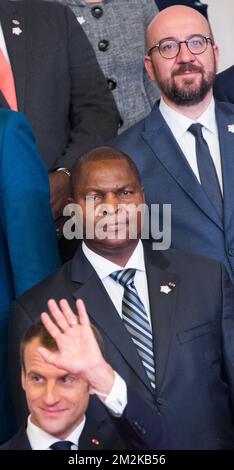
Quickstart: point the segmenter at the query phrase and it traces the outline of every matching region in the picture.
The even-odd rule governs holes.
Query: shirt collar
[[[145,267],[143,245],[140,239],[135,249],[127,263],[124,267],[118,265],[99,255],[89,248],[87,246],[83,241],[82,244],[82,249],[86,257],[92,265],[100,279],[103,280],[111,274],[112,272],[124,269],[129,269],[129,268],[138,270],[145,271]]]
[[[217,129],[215,113],[215,103],[212,97],[210,104],[202,115],[195,121],[180,113],[168,106],[162,98],[161,98],[159,107],[160,111],[170,128],[172,132],[178,139],[182,137],[187,131],[191,124],[198,122],[213,134],[217,134]]]
[[[49,434],[36,425],[31,421],[31,414],[28,418],[27,428],[26,431],[32,450],[45,450],[49,449],[51,445],[58,441],[59,439]],[[85,425],[86,418],[84,417],[82,421],[72,433],[64,439],[71,442],[77,446],[79,442],[80,436],[82,432]]]

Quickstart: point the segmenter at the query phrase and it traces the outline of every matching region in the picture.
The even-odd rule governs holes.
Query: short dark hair
[[[45,347],[47,349],[52,352],[58,351],[58,347],[56,342],[54,338],[50,334],[45,327],[41,321],[37,321],[39,322],[33,324],[27,329],[23,335],[20,345],[20,357],[21,367],[26,374],[26,371],[24,357],[25,348],[33,339],[38,338],[40,342],[41,346]],[[92,323],[91,326],[95,337],[102,352],[104,348],[103,345],[103,341],[100,333],[96,327]],[[53,317],[49,318],[56,323],[53,319]]]
[[[101,146],[103,147],[98,147],[91,150],[84,154],[77,160],[72,169],[71,176],[71,188],[73,198],[76,192],[76,187],[78,187],[79,178],[81,173],[82,168],[86,163],[91,162],[115,160],[121,160],[126,162],[131,170],[135,176],[140,187],[141,185],[141,180],[139,171],[132,159],[125,153],[117,149],[111,147],[105,146]]]

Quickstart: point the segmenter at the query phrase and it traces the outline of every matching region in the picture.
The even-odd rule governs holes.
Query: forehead
[[[150,42],[153,41],[155,42],[167,37],[171,37],[182,40],[193,34],[202,34],[206,35],[210,34],[210,31],[208,23],[204,17],[199,13],[195,10],[191,8],[181,7],[173,7],[166,10],[163,10],[153,22],[149,28],[149,33],[148,37]]]
[[[137,184],[137,179],[134,172],[132,170],[127,161],[118,159],[114,160],[108,160],[92,161],[85,163],[82,167],[81,174],[79,180],[79,184],[82,189],[83,190],[87,188],[98,187],[105,189],[113,186],[116,187],[120,187],[131,184]]]
[[[61,377],[67,375],[67,371],[63,370],[64,369],[59,369],[52,365],[47,364],[39,353],[38,348],[41,344],[39,338],[33,338],[30,342],[26,344],[24,352],[24,362],[27,375],[31,371],[39,373],[45,377],[50,376],[57,377]]]

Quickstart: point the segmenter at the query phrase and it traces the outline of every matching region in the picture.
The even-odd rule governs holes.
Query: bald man
[[[234,183],[234,105],[214,102],[212,90],[218,64],[219,52],[207,20],[195,10],[184,6],[178,5],[163,10],[153,20],[147,29],[147,40],[148,52],[145,58],[145,65],[150,78],[159,85],[162,95],[160,103],[155,105],[151,113],[143,120],[114,140],[113,145],[130,155],[138,167],[141,174],[148,204],[159,202],[162,216],[162,203],[172,204],[172,246],[215,259],[224,262],[231,278],[234,282],[234,200],[232,195]]]

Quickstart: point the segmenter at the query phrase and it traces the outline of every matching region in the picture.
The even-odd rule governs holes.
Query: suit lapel
[[[13,437],[9,444],[9,450],[32,450],[27,435],[25,426],[24,426],[22,427],[21,427],[17,434]]]
[[[216,103],[216,116],[218,127],[220,148],[222,168],[223,178],[224,200],[224,224],[226,232],[230,232],[230,224],[232,227],[234,218],[233,199],[234,177],[234,134],[231,130],[233,128],[228,126],[234,126],[234,113],[229,111],[230,109],[227,104],[221,103]]]
[[[151,113],[145,120],[145,131],[142,132],[142,137],[151,148],[156,156],[171,175],[175,181],[200,208],[210,218],[222,229],[222,222],[213,206],[210,202],[189,165],[184,155],[159,110],[157,104]]]
[[[23,11],[20,11],[20,2],[11,2],[7,1],[5,7],[0,9],[0,16],[2,28],[3,31],[7,49],[10,60],[14,78],[18,107],[19,111],[24,111],[25,79],[26,81],[26,24]],[[18,35],[13,33],[13,28],[18,26],[22,32]]]
[[[73,295],[76,299],[81,298],[85,303],[89,315],[93,321],[94,321],[101,333],[103,332],[116,347],[130,367],[144,384],[148,388],[152,391],[147,375],[137,352],[134,344],[128,332],[123,324],[121,319],[103,285],[91,265],[85,257],[81,248],[79,248],[75,258],[78,261],[73,261],[72,275],[73,281],[81,283],[77,290],[73,292]]]
[[[166,373],[166,369],[170,350],[171,341],[173,336],[176,316],[176,300],[179,288],[179,283],[178,276],[174,273],[164,269],[166,267],[161,265],[161,259],[164,265],[165,259],[162,254],[154,252],[149,252],[148,249],[145,253],[148,286],[150,305],[151,317],[153,333],[155,362],[156,384],[156,392],[160,389],[164,377]],[[171,289],[168,293],[165,292],[167,287]]]
[[[79,450],[100,450],[105,449],[105,439],[103,434],[99,431],[98,427],[100,427],[100,423],[97,422],[93,419],[87,416],[86,419],[85,425],[79,440]]]

